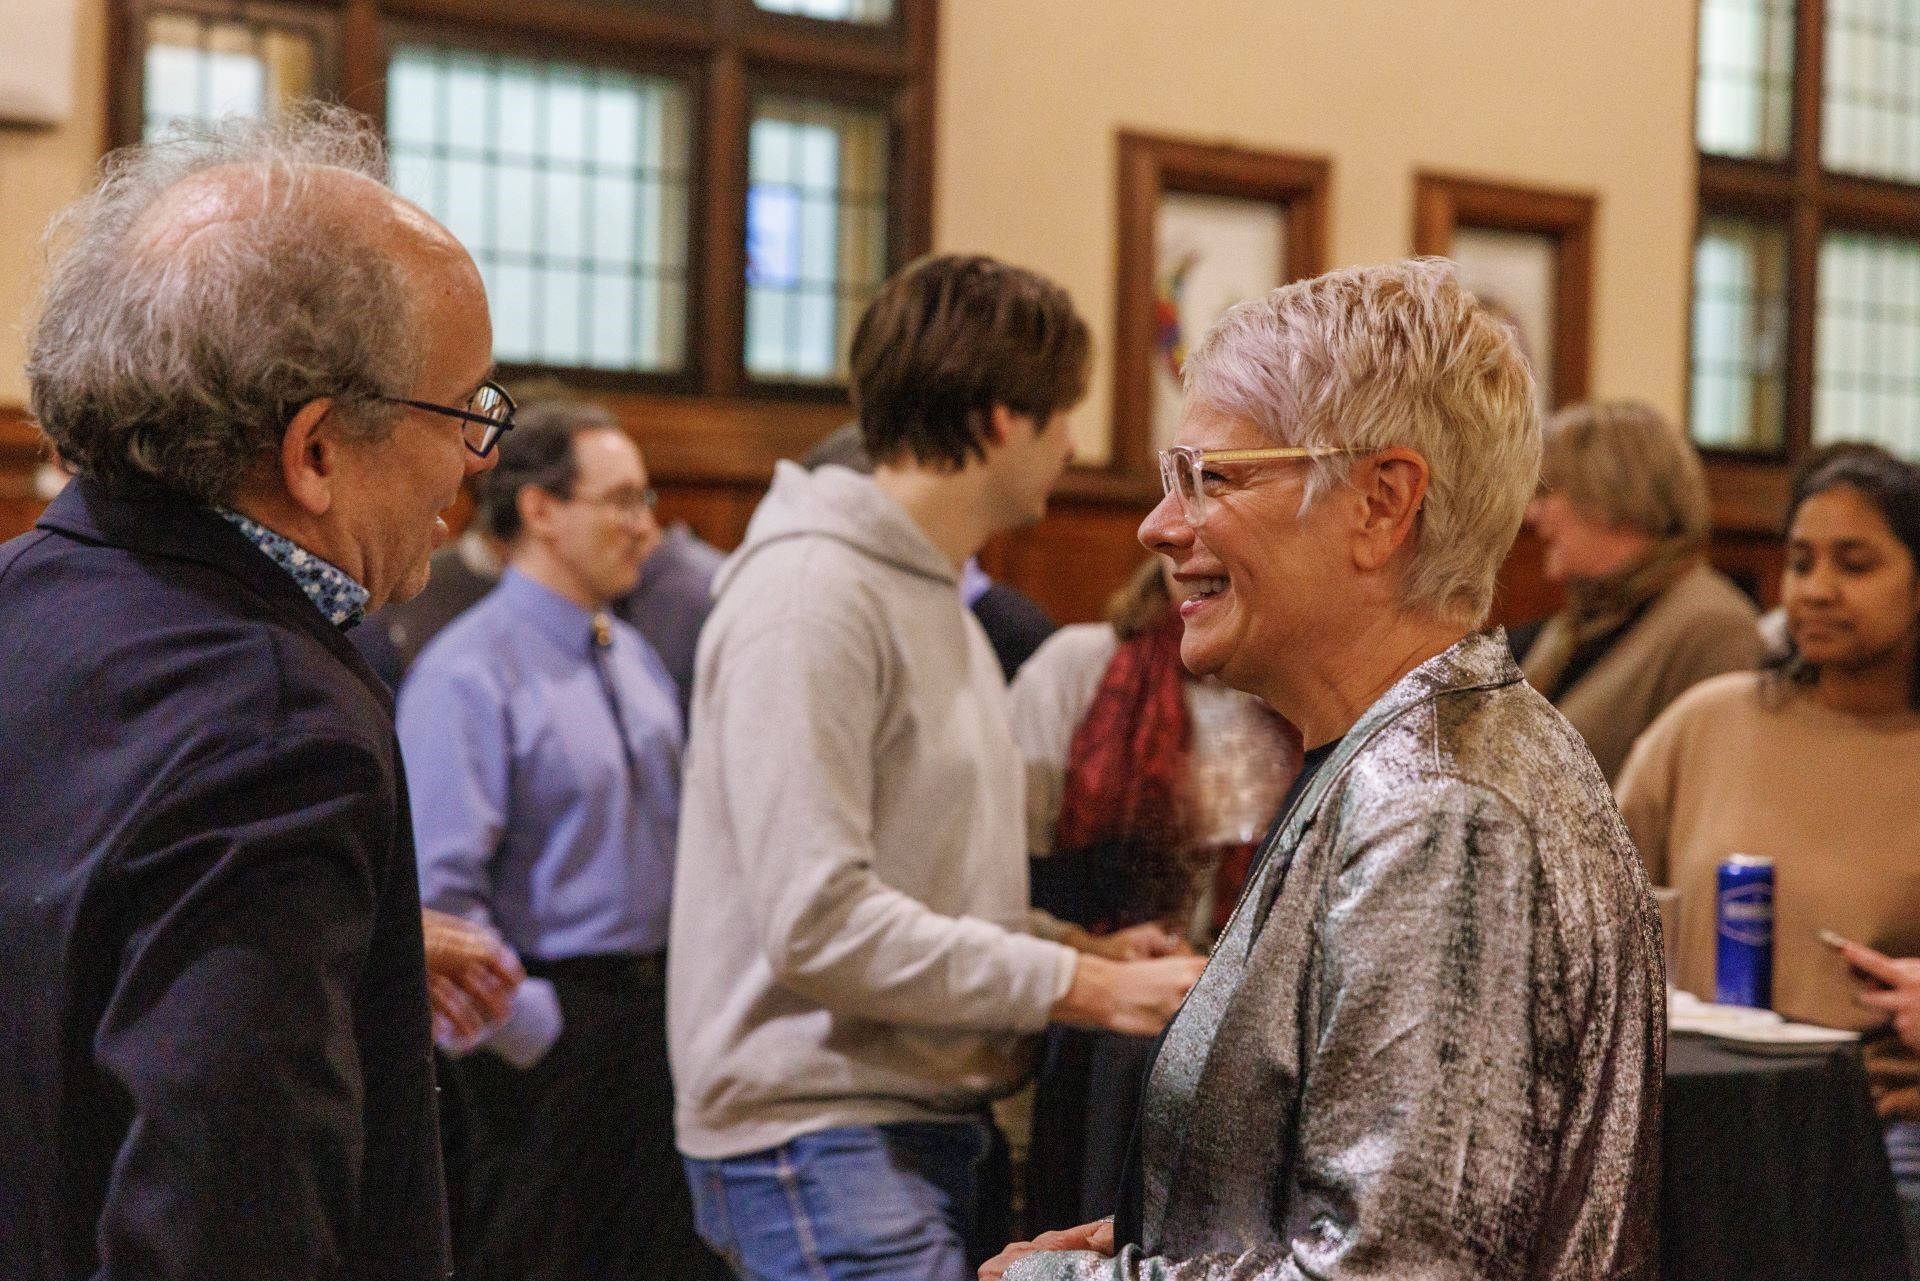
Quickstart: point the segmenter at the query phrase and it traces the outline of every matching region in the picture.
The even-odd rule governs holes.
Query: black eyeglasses
[[[466,448],[476,456],[484,458],[495,448],[501,436],[513,429],[516,406],[511,396],[497,383],[490,380],[481,383],[463,408],[397,397],[384,397],[389,402],[462,420],[462,437]]]

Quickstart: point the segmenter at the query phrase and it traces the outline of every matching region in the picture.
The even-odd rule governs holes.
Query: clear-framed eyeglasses
[[[1302,460],[1359,452],[1347,447],[1276,447],[1218,450],[1202,450],[1184,446],[1175,446],[1159,452],[1158,459],[1164,494],[1177,496],[1185,522],[1192,528],[1199,528],[1208,516],[1209,472],[1213,465]]]
[[[491,379],[481,383],[462,408],[397,397],[385,397],[389,402],[461,420],[462,439],[467,449],[476,456],[484,458],[495,448],[500,438],[513,428],[516,405],[505,389]]]

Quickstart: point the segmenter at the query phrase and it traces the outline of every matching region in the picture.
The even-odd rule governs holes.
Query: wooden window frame
[[[1112,446],[1104,466],[1071,468],[1061,488],[1069,495],[1151,503],[1159,499],[1160,484],[1151,442],[1152,364],[1151,302],[1157,269],[1156,218],[1163,196],[1169,193],[1221,196],[1270,203],[1286,213],[1285,260],[1280,266],[1283,281],[1305,279],[1325,271],[1331,164],[1328,159],[1199,142],[1133,131],[1118,133],[1116,283],[1113,364]]]
[[[877,112],[887,116],[890,123],[887,161],[888,213],[886,229],[889,274],[919,254],[900,258],[896,248],[914,234],[902,213],[901,166],[909,161],[904,153],[901,103],[887,82],[851,80],[827,90],[806,83],[792,68],[783,66],[749,71],[744,89],[749,110],[755,97],[763,94],[809,99],[848,109]],[[737,358],[729,375],[742,395],[847,405],[846,387],[827,382],[751,376],[745,369],[745,290],[741,294],[737,333],[728,350]],[[745,193],[749,185],[746,136],[743,132],[741,149],[739,250],[741,275],[745,273]],[[750,118],[744,127],[750,132]]]
[[[1546,237],[1554,242],[1555,264],[1552,383],[1555,408],[1585,399],[1590,388],[1594,241],[1597,199],[1591,194],[1504,183],[1455,175],[1421,172],[1415,178],[1413,246],[1418,255],[1450,256],[1456,228],[1517,232]]]
[[[118,146],[140,141],[144,124],[144,42],[141,35],[145,20],[155,12],[184,14],[204,20],[250,22],[296,30],[315,39],[315,84],[328,87],[339,84],[343,66],[343,47],[334,5],[291,0],[120,0],[111,9],[109,27],[108,125],[111,145]]]
[[[1699,152],[1698,206],[1693,253],[1704,221],[1717,215],[1782,227],[1787,239],[1786,305],[1787,315],[1783,447],[1766,451],[1701,446],[1714,496],[1716,526],[1754,534],[1776,534],[1785,515],[1792,471],[1812,448],[1814,392],[1817,374],[1818,262],[1822,239],[1830,231],[1860,231],[1920,240],[1920,185],[1828,172],[1822,167],[1826,6],[1823,0],[1796,0],[1789,152],[1785,160],[1740,158]],[[1689,285],[1687,306],[1688,378],[1687,423],[1691,424],[1693,290]],[[1695,108],[1688,121],[1697,121],[1699,6],[1696,2]]]
[[[479,0],[113,0],[109,14],[109,130],[115,145],[139,139],[144,19],[155,10],[265,21],[315,30],[321,43],[320,82],[385,129],[384,78],[392,43],[406,38],[665,73],[687,81],[692,122],[685,369],[667,375],[510,365],[507,375],[551,375],[599,395],[646,444],[650,467],[662,481],[763,485],[777,459],[799,455],[851,413],[845,387],[753,379],[744,362],[747,142],[752,94],[771,89],[884,109],[890,118],[888,271],[928,252],[932,227],[938,0],[899,0],[888,24],[854,24],[761,11],[749,0],[660,0],[645,9],[603,0],[531,0],[515,7]]]

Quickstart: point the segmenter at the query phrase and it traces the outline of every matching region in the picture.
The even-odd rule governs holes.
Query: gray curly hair
[[[106,157],[96,188],[57,219],[46,235],[51,269],[29,340],[27,367],[33,413],[73,470],[113,489],[153,482],[205,502],[225,501],[280,445],[286,424],[301,405],[324,396],[338,400],[345,429],[357,440],[383,439],[403,412],[381,398],[407,394],[423,359],[405,270],[374,241],[379,231],[352,217],[320,179],[345,172],[386,184],[386,160],[380,136],[363,118],[343,108],[309,104],[266,121],[236,119],[181,130],[160,141],[121,149]],[[213,169],[239,169],[259,198],[232,225],[159,253],[151,247],[154,211],[181,182]]]

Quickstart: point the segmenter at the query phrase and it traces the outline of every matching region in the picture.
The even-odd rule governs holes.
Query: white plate
[[[1768,1009],[1713,1004],[1701,1001],[1685,992],[1671,992],[1668,1003],[1668,1027],[1671,1032],[1696,1032],[1711,1035],[1767,1029],[1782,1026],[1784,1021],[1780,1015]]]
[[[1814,1052],[1856,1042],[1860,1033],[1799,1023],[1782,1022],[1771,1026],[1758,1026],[1709,1032],[1710,1038],[1727,1048],[1750,1052],[1786,1054]]]

